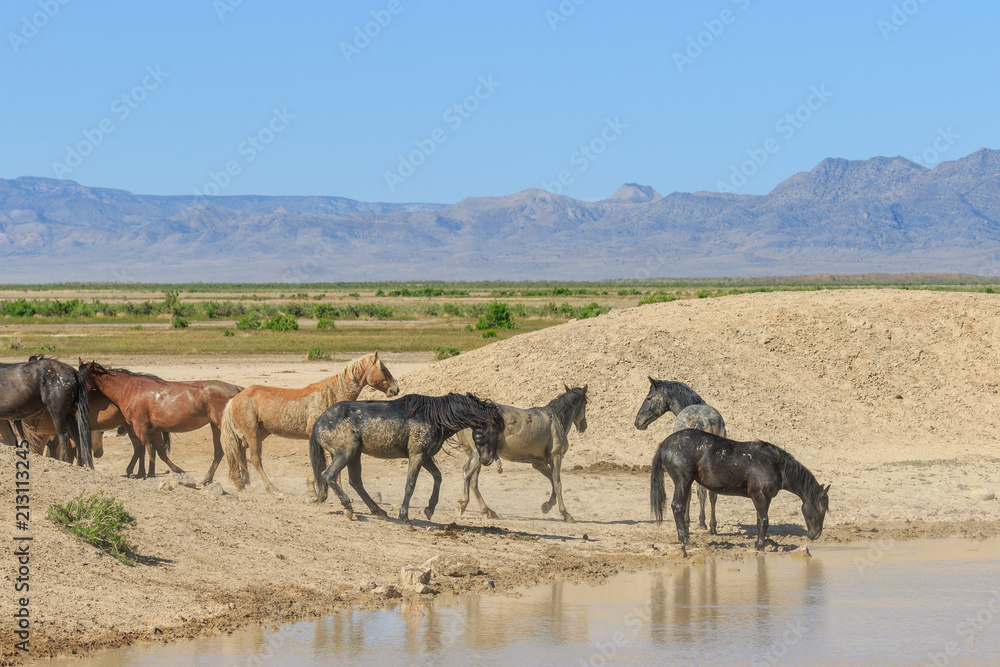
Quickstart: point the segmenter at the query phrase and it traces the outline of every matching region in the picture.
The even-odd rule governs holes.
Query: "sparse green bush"
[[[474,329],[473,325],[469,324],[467,324],[464,328],[465,331],[469,332],[474,331]]]
[[[324,330],[331,330],[336,328],[334,320],[329,318],[320,318],[317,322],[317,329]]]
[[[85,499],[82,493],[73,500],[64,505],[54,504],[49,506],[47,515],[50,520],[64,529],[114,557],[124,564],[131,566],[135,564],[135,546],[129,543],[125,532],[136,523],[135,518],[125,510],[122,502],[104,494],[101,490]]]
[[[223,337],[234,337],[235,335],[232,331],[227,329],[228,330],[224,330],[223,335]]]
[[[454,347],[439,347],[434,349],[437,353],[437,358],[441,360],[456,356],[460,353],[459,349]]]
[[[130,330],[137,331],[142,331],[144,327],[140,324],[130,327]]]
[[[236,326],[237,330],[257,330],[261,328],[262,324],[258,316],[254,313],[251,313],[244,316],[237,321]]]
[[[185,318],[178,316],[174,316],[171,321],[171,326],[176,329],[183,329],[188,327],[190,323]]]
[[[679,299],[678,296],[665,294],[654,294],[641,299],[638,303],[639,306],[655,303],[660,303],[671,302]]]
[[[577,319],[585,319],[598,316],[608,312],[609,308],[601,306],[597,302],[593,302],[586,306],[582,307],[577,315]]]
[[[322,348],[318,347],[314,347],[309,349],[307,353],[307,359],[310,361],[323,360],[330,359],[330,355],[323,352]]]
[[[486,311],[479,319],[475,327],[480,330],[497,329],[510,329],[514,328],[514,320],[506,303],[495,300],[488,306]]]
[[[299,326],[297,320],[293,316],[285,314],[279,313],[268,319],[262,326],[267,329],[277,332],[282,332],[294,330],[298,330]]]
[[[480,336],[484,338],[492,338],[497,337],[497,331],[492,328],[488,328],[481,332]]]

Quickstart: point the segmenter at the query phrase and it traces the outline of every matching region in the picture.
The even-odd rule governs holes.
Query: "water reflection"
[[[748,553],[729,562],[669,563],[660,572],[617,575],[598,585],[558,582],[524,591],[521,598],[491,594],[438,597],[404,602],[393,610],[379,612],[343,610],[321,620],[268,629],[253,629],[218,638],[105,653],[87,662],[100,665],[154,665],[189,660],[198,664],[297,665],[344,664],[358,665],[415,664],[442,665],[495,664],[743,664],[915,661],[928,662],[958,638],[955,628],[965,617],[989,610],[991,592],[1000,590],[1000,539],[974,543],[955,540],[896,544],[876,561],[858,568],[865,547],[817,549],[813,559]],[[1000,653],[1000,607],[995,622],[984,624],[972,643],[962,643],[948,664],[995,662]]]

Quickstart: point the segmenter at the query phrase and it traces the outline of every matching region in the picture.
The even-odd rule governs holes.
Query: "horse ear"
[[[570,390],[570,389],[564,382],[563,385],[566,392],[569,392]]]
[[[374,354],[373,355],[376,360],[380,359],[379,358],[379,355],[378,350],[375,350]]]
[[[649,380],[652,385],[656,385],[656,380],[651,377],[652,376],[647,376]]]
[[[828,484],[824,489],[824,494],[828,494],[829,489],[831,488],[832,484]]]
[[[586,393],[588,389],[589,385],[590,384],[585,384],[583,388],[583,393]]]

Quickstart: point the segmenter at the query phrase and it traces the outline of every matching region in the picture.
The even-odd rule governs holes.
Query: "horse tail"
[[[327,461],[325,451],[319,441],[319,431],[314,424],[309,441],[309,455],[311,464],[313,471],[314,485],[317,496],[316,503],[323,503],[327,499],[328,493],[328,484],[324,474],[327,465]]]
[[[246,450],[249,446],[247,440],[240,431],[232,414],[233,403],[229,402],[222,413],[220,441],[229,467],[229,475],[238,491],[250,484],[246,455]]]
[[[663,457],[664,451],[662,448],[658,448],[654,456],[651,467],[650,496],[650,504],[651,512],[657,524],[661,524],[663,519],[663,509],[666,502],[666,494],[664,486],[664,472]]]
[[[84,364],[76,371],[78,386],[76,414],[76,421],[78,433],[78,460],[80,465],[85,465],[93,469],[94,467],[90,418],[89,396],[87,387],[89,376],[89,372]]]

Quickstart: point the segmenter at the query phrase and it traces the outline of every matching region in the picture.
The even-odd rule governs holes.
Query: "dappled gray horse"
[[[726,437],[725,423],[720,413],[714,408],[706,404],[704,400],[686,384],[680,382],[656,380],[648,376],[651,386],[649,392],[638,412],[635,421],[636,428],[643,431],[654,421],[668,411],[676,415],[674,426],[674,433],[686,429],[695,429]],[[708,529],[710,534],[716,534],[717,526],[715,508],[717,495],[714,491],[709,493],[702,485],[696,484],[700,507],[699,520],[699,527],[706,528],[706,516],[705,507],[707,495],[711,505],[711,520]],[[690,524],[690,495],[685,510],[685,520]]]
[[[581,434],[586,430],[587,386],[571,389],[564,384],[565,392],[545,406],[525,409],[501,405],[505,424],[503,435],[498,444],[497,456],[507,461],[529,463],[549,480],[552,488],[550,498],[541,505],[542,513],[548,513],[556,502],[565,522],[575,522],[563,503],[561,477],[561,464],[569,446],[567,434],[573,424]],[[463,496],[456,507],[460,517],[468,505],[471,486],[483,514],[494,519],[500,517],[487,506],[478,489],[478,477],[482,465],[472,439],[470,430],[458,432],[455,438],[470,457],[463,468],[464,480]]]

